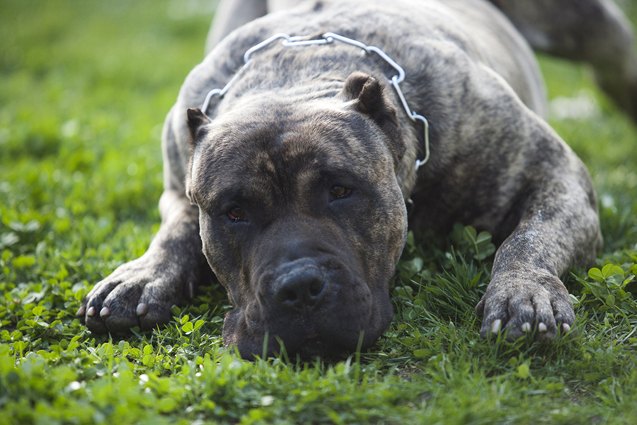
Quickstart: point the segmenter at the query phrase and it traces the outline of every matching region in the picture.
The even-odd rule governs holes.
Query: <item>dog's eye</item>
[[[332,200],[334,200],[346,198],[352,193],[352,189],[339,185],[335,185],[330,188],[330,196]]]
[[[246,221],[246,214],[244,210],[239,207],[234,207],[229,210],[226,214],[229,220],[233,222],[239,222]]]

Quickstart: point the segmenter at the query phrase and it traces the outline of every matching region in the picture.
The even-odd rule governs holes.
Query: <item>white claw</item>
[[[546,325],[544,323],[540,322],[538,325],[538,331],[542,333],[546,332],[548,329]]]
[[[526,333],[530,331],[531,329],[531,324],[528,322],[522,323],[521,330]]]
[[[492,324],[492,325],[491,329],[492,333],[499,333],[501,329],[501,325],[502,323],[500,319],[496,319]]]
[[[139,316],[144,316],[148,311],[148,305],[145,303],[139,303],[136,309],[136,314]]]
[[[86,308],[85,306],[81,306],[76,313],[76,316],[84,316],[86,312]]]
[[[563,323],[562,326],[564,333],[566,333],[570,331],[571,330],[571,326],[569,324],[565,323]]]
[[[92,307],[89,307],[86,314],[87,314],[87,316],[91,317],[95,316],[96,311],[95,307],[91,306]]]
[[[100,311],[100,317],[106,317],[110,315],[110,309],[107,307],[103,307]]]

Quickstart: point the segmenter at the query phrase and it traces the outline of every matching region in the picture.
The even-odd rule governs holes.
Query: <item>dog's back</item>
[[[421,70],[427,67],[427,61],[437,60],[439,52],[428,52],[422,47],[438,40],[441,49],[453,48],[462,50],[474,61],[483,64],[505,79],[526,105],[541,116],[546,114],[544,87],[539,70],[528,45],[506,18],[487,2],[471,0],[456,0],[417,2],[398,0],[390,2],[378,1],[325,1],[321,0],[298,3],[281,1],[266,5],[276,9],[265,9],[274,13],[241,29],[241,38],[246,39],[250,34],[258,33],[270,35],[282,33],[299,36],[311,36],[328,32],[340,33],[365,43],[378,46],[395,56],[404,67],[412,69],[411,77],[419,76]],[[222,2],[208,39],[208,48],[215,46],[229,33],[246,20],[262,17],[266,0],[243,2],[229,1]]]
[[[634,36],[630,23],[611,0],[550,0],[518,1],[488,0],[502,12],[534,49],[571,60],[586,62],[591,65],[600,86],[620,107],[634,119],[637,117],[637,56],[634,50]],[[310,8],[327,2],[309,0],[299,1],[281,0],[221,0],[206,45],[207,53],[222,39],[236,28],[268,13],[286,10],[299,6]],[[467,19],[464,26],[471,29],[472,40],[490,40],[496,45],[508,42],[510,48],[521,49],[518,36],[510,37],[501,32],[503,18],[495,18],[493,13],[484,14],[485,8],[490,8],[486,0],[455,0],[440,2],[457,12],[457,17]],[[542,85],[537,80],[533,99],[525,101],[543,116],[545,111]],[[438,0],[398,4],[394,1],[386,3],[412,17],[415,9],[426,3],[438,3]],[[526,78],[537,79],[535,65],[527,63],[517,63],[527,70]],[[495,38],[475,33],[485,30],[495,34]],[[363,4],[354,2],[349,9],[353,11]],[[512,82],[513,87],[520,94],[520,89]],[[489,21],[485,26],[484,16],[488,16]]]

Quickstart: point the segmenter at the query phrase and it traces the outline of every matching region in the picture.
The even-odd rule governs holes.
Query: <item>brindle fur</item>
[[[513,339],[534,328],[540,336],[551,337],[573,324],[574,316],[567,291],[559,278],[572,265],[592,260],[601,242],[595,196],[587,171],[575,154],[541,118],[546,108],[540,72],[526,43],[499,10],[480,0],[395,2],[312,2],[252,21],[218,42],[206,59],[190,73],[164,125],[163,142],[165,191],[159,203],[163,223],[145,255],[122,266],[93,288],[79,312],[93,332],[121,332],[137,325],[146,330],[170,319],[170,305],[187,301],[197,284],[216,278],[226,288],[234,309],[225,317],[224,342],[237,345],[244,357],[262,353],[265,337],[270,337],[269,353],[278,351],[277,337],[290,353],[331,355],[354,350],[362,333],[362,346],[370,346],[387,327],[392,316],[388,285],[403,247],[408,225],[417,233],[446,234],[455,221],[490,231],[500,245],[495,257],[491,282],[477,309],[483,316],[482,335],[503,330]],[[420,128],[408,118],[385,78],[392,73],[383,62],[343,44],[290,48],[275,44],[259,52],[223,99],[214,101],[206,115],[197,110],[210,88],[223,87],[241,67],[245,50],[281,30],[294,35],[317,36],[329,30],[382,48],[407,70],[403,89],[413,109],[430,119],[432,159],[417,171],[413,164],[422,147]],[[255,0],[239,21],[259,17],[267,8]],[[333,186],[352,189],[342,197],[331,194]],[[411,197],[415,203],[408,219],[404,202]],[[235,207],[241,207],[239,222],[230,220]],[[231,12],[232,1],[223,7]]]

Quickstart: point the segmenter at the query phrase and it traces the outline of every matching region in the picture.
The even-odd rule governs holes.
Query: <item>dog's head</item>
[[[211,122],[200,110],[188,109],[188,122],[193,142],[190,174],[186,181],[189,198],[199,206],[201,239],[205,256],[221,284],[226,286],[233,309],[225,318],[223,335],[225,343],[236,345],[244,357],[277,352],[282,341],[287,352],[307,357],[316,355],[333,356],[353,351],[361,341],[363,348],[373,343],[387,327],[392,317],[388,286],[403,247],[407,229],[407,218],[403,196],[394,169],[404,153],[395,113],[377,80],[365,74],[355,73],[348,78],[341,93],[334,98],[297,103],[261,95],[244,95]]]

